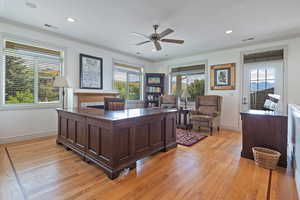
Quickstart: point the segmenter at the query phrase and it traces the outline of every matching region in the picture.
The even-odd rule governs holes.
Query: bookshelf
[[[159,107],[159,97],[163,95],[164,93],[164,84],[165,74],[157,73],[146,73],[145,76],[145,99],[144,97],[145,103],[145,107]]]

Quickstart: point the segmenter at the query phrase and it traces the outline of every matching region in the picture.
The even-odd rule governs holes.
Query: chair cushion
[[[193,115],[189,118],[192,120],[200,120],[201,122],[201,119],[208,120],[214,119],[213,118],[213,116],[205,115]]]

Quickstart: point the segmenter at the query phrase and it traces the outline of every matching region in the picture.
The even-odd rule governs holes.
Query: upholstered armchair
[[[177,108],[177,97],[172,95],[162,95],[164,96],[160,96],[159,101],[160,107],[163,108]]]
[[[221,110],[222,98],[221,96],[213,95],[209,95],[205,96],[200,96],[196,97],[196,109],[192,111],[191,112],[191,117],[190,115],[191,122],[193,126],[193,130],[199,131],[198,130],[203,127],[208,128],[210,129],[210,133],[212,136],[213,129],[216,128],[219,132],[220,128],[220,120]]]

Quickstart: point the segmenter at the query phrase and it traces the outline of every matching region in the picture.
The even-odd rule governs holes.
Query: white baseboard
[[[20,141],[27,140],[31,139],[44,137],[57,135],[57,130],[52,130],[50,131],[40,132],[38,133],[22,135],[23,136],[8,137],[4,137],[0,138],[0,144],[4,144],[16,142]]]
[[[231,130],[234,131],[241,132],[241,129],[239,127],[235,127],[223,125],[221,125],[221,129]]]

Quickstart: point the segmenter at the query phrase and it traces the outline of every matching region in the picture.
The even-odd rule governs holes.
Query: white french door
[[[243,78],[244,84],[242,102],[242,110],[251,109],[262,110],[264,105],[265,100],[268,94],[275,94],[280,95],[281,98],[278,107],[278,111],[283,111],[284,102],[283,101],[283,97],[284,93],[283,89],[284,81],[283,65],[283,60],[274,60],[276,61],[257,62],[244,64],[244,80]]]

